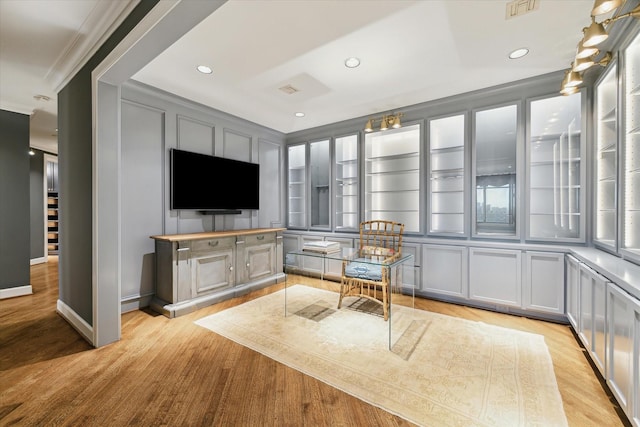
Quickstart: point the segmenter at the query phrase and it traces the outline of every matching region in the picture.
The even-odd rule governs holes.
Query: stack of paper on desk
[[[339,242],[327,241],[309,241],[304,243],[303,247],[303,251],[306,251],[322,253],[331,253],[340,251],[341,247]]]

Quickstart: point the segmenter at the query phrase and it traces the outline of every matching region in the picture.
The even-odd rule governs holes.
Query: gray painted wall
[[[60,225],[59,298],[88,324],[93,326],[92,289],[92,195],[92,118],[91,73],[100,63],[156,4],[157,0],[142,0],[119,27],[107,40],[88,62],[58,94],[58,146],[60,190]]]
[[[42,151],[34,150],[34,155],[30,157],[30,252],[30,258],[35,259],[45,257],[44,206],[45,201],[44,194],[44,181],[45,177],[44,166],[44,155]]]
[[[121,289],[122,311],[132,310],[147,305],[155,290],[154,269],[154,241],[149,237],[153,235],[265,227],[284,223],[283,212],[282,178],[283,150],[285,135],[253,123],[132,81],[122,86],[121,125],[121,230]],[[259,211],[246,210],[236,215],[211,216],[188,210],[170,210],[169,173],[169,149],[175,148],[261,164],[261,195]],[[231,177],[224,183],[211,182],[212,191],[219,185],[241,185],[241,177]]]
[[[25,213],[29,212],[30,177],[29,134],[29,115],[0,110],[0,261],[0,289],[5,289],[29,285],[30,279],[30,227],[29,218]]]

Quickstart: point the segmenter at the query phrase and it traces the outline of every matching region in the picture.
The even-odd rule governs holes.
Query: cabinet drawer
[[[243,236],[239,236],[239,240],[244,240],[247,246],[269,243],[275,243],[276,239],[275,233],[265,233],[263,234],[259,234]]]
[[[191,242],[191,251],[196,254],[206,253],[232,248],[235,246],[235,237],[230,238],[208,239],[199,240],[195,240]]]

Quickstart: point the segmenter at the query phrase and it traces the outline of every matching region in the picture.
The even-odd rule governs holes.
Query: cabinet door
[[[631,419],[635,426],[640,426],[640,301],[637,299],[633,299],[633,352],[634,350],[632,373],[633,382]]]
[[[469,281],[470,299],[498,304],[500,305],[521,307],[521,251],[512,250],[469,248]]]
[[[420,233],[420,167],[421,125],[417,124],[378,132],[368,133],[365,138],[365,210],[364,215],[366,220],[389,220],[403,223],[405,233]]]
[[[566,266],[567,308],[567,317],[570,323],[573,327],[575,331],[578,331],[579,319],[579,300],[580,302],[579,290],[580,272],[579,268],[580,264],[577,259],[567,254],[566,259]]]
[[[501,107],[476,112],[474,116],[474,140],[473,187],[472,204],[475,208],[473,213],[474,223],[473,235],[492,236],[503,238],[509,236],[518,236],[519,227],[516,219],[519,181],[518,160],[519,155],[518,132],[518,105],[508,105]]]
[[[591,358],[602,374],[605,375],[606,338],[605,336],[606,328],[606,295],[607,279],[582,263],[580,269],[580,310],[579,335]]]
[[[640,263],[640,35],[638,33],[624,53],[624,108],[625,112],[624,125],[624,161],[622,170],[623,188],[622,195],[624,208],[622,225],[621,251],[625,256]]]
[[[585,177],[585,167],[582,161],[584,154],[584,137],[582,116],[582,98],[580,92],[570,96],[559,96],[532,101],[529,106],[530,115],[529,138],[527,146],[527,181],[529,190],[527,207],[528,221],[527,239],[561,241],[584,241],[584,233],[585,223],[583,214],[585,206],[583,192]]]
[[[233,286],[234,282],[233,265],[234,256],[233,255],[233,250],[229,248],[194,257],[192,259],[192,297],[196,297]]]
[[[616,206],[617,196],[617,173],[618,129],[617,123],[618,91],[617,62],[610,65],[595,87],[596,98],[595,102],[596,168],[595,197],[595,230],[594,243],[612,250],[617,250],[617,211]]]
[[[306,228],[306,208],[307,204],[306,193],[306,144],[288,146],[288,207],[288,228]]]
[[[465,114],[458,115],[430,120],[428,124],[429,128],[429,135],[428,142],[429,146],[428,179],[429,208],[428,227],[429,234],[440,235],[466,235],[465,197],[466,191],[465,186],[467,170],[465,166],[465,118]]]
[[[580,297],[579,306],[580,311],[578,329],[578,335],[588,351],[591,351],[593,340],[593,296],[592,292],[593,288],[592,284],[593,278],[596,273],[591,269],[582,263],[580,266],[579,293]]]
[[[335,191],[335,230],[358,230],[359,224],[359,177],[358,150],[359,146],[358,141],[358,134],[355,134],[347,136],[335,138],[335,182],[336,186]]]
[[[263,244],[247,246],[245,249],[246,273],[246,280],[250,281],[258,279],[262,277],[269,276],[275,273],[276,263],[276,258],[275,243],[266,243]]]
[[[608,336],[608,350],[607,373],[605,377],[610,388],[624,412],[631,418],[632,414],[634,384],[637,380],[638,373],[636,370],[636,379],[633,378],[634,366],[638,359],[633,357],[634,347],[634,328],[638,313],[638,301],[615,285],[610,283],[607,288],[607,302],[609,310],[607,318]]]
[[[592,358],[600,370],[601,374],[605,375],[606,347],[606,292],[608,280],[602,276],[597,275],[592,282],[593,310],[593,335]]]
[[[468,265],[467,248],[463,247],[434,245],[429,245],[425,244],[422,248],[422,290],[438,294],[467,298],[468,296]]]
[[[331,196],[330,185],[330,150],[329,139],[326,140],[311,142],[309,145],[309,161],[310,191],[309,195],[310,203],[310,227],[313,229],[330,229]]]
[[[535,252],[526,251],[525,256],[525,282],[523,300],[523,308],[537,311],[560,314],[564,314],[565,310],[564,291],[564,255],[559,253]]]

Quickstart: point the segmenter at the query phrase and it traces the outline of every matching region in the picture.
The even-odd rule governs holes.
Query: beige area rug
[[[566,420],[549,353],[542,336],[399,306],[392,306],[393,349],[389,351],[389,324],[380,317],[347,307],[337,310],[338,293],[295,284],[286,289],[288,315],[284,316],[284,290],[257,299],[198,320],[197,324],[372,404],[419,425],[430,426],[567,426]]]

